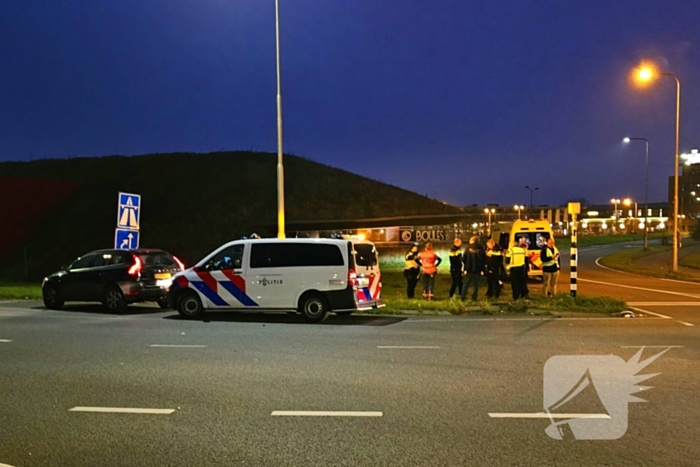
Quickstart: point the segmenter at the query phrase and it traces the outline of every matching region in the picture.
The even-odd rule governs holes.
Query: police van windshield
[[[370,244],[354,244],[355,256],[355,263],[357,266],[368,267],[372,267],[377,265],[378,261],[377,253],[374,245]]]
[[[515,234],[515,242],[520,243],[520,239],[525,237],[525,240],[528,245],[528,249],[533,250],[538,250],[545,246],[546,242],[550,237],[549,232],[523,232]]]

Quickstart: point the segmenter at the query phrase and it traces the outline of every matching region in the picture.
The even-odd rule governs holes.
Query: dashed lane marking
[[[675,306],[673,307],[680,306],[700,306],[700,301],[695,302],[628,302],[628,306],[651,306],[658,307]]]
[[[126,408],[104,407],[83,407],[80,406],[69,409],[69,411],[76,412],[84,412],[107,413],[119,413],[142,414],[151,414],[166,415],[174,413],[176,409],[166,409],[144,408]]]
[[[611,419],[611,415],[605,414],[567,413],[546,413],[541,412],[537,413],[488,413],[489,417],[494,418],[503,418],[526,419],[585,419]]]
[[[383,417],[383,412],[365,412],[343,411],[274,411],[270,414],[273,416],[295,416],[318,417]]]
[[[440,347],[438,346],[377,346],[378,349],[440,349]]]
[[[12,340],[6,339],[0,339],[0,343],[8,343],[12,342]]]
[[[163,348],[205,348],[208,346],[204,345],[196,345],[166,344],[152,344],[148,347]]]
[[[643,345],[639,346],[621,346],[621,348],[631,349],[631,348],[635,349],[644,348],[682,348],[685,346],[677,345]]]

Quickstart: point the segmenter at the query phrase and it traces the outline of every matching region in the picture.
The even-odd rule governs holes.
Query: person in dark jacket
[[[418,256],[418,244],[414,244],[411,248],[405,255],[405,265],[404,274],[407,284],[407,298],[412,299],[415,295],[415,291],[419,278],[419,266],[416,260]]]
[[[489,239],[486,245],[485,258],[485,272],[488,287],[486,296],[489,298],[499,298],[501,291],[501,284],[500,280],[504,273],[503,253],[500,247],[493,239]]]
[[[452,283],[449,294],[449,298],[452,298],[455,292],[460,293],[462,286],[462,254],[461,245],[462,243],[460,239],[455,239],[453,245],[453,246],[449,252],[450,268]]]
[[[473,285],[474,289],[472,296],[472,300],[477,300],[478,296],[478,291],[480,279],[484,271],[485,259],[485,254],[483,248],[478,241],[478,237],[474,236],[470,238],[469,246],[465,250],[463,257],[464,278],[461,293],[461,299],[465,300],[470,286]]]

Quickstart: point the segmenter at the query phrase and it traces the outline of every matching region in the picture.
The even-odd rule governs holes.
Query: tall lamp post
[[[530,208],[534,207],[533,206],[533,192],[539,190],[539,188],[537,187],[532,188],[528,186],[526,186],[524,187],[530,191]]]
[[[609,201],[614,205],[614,210],[612,215],[611,218],[613,235],[615,231],[615,221],[617,218],[617,211],[618,205],[621,201],[620,199],[616,199],[614,198]]]
[[[674,191],[673,214],[674,223],[673,228],[673,243],[672,266],[672,272],[678,272],[678,266],[679,228],[678,229],[679,217],[678,202],[679,192],[679,151],[680,129],[680,120],[681,86],[679,78],[675,75],[670,73],[657,71],[656,68],[648,64],[642,64],[634,73],[634,77],[637,82],[641,84],[649,83],[660,76],[664,76],[672,78],[676,81],[676,123],[675,146],[674,173]]]
[[[277,79],[277,125],[278,147],[277,179],[278,203],[278,238],[283,239],[286,237],[285,232],[285,212],[284,189],[283,147],[282,138],[282,109],[281,86],[280,53],[279,11],[279,0],[275,0],[276,28],[276,57]]]
[[[644,141],[646,146],[646,156],[645,160],[646,168],[645,193],[645,204],[644,227],[644,241],[643,246],[644,250],[648,250],[648,196],[649,174],[649,141],[644,138],[635,137],[633,138],[627,137],[622,141],[627,144],[633,141]]]
[[[491,217],[494,212],[495,214],[495,210],[494,208],[488,209],[490,208],[486,208],[484,211],[488,216],[488,234],[490,238],[491,232],[491,228],[492,224],[491,223]]]
[[[515,205],[514,208],[518,213],[518,218],[520,221],[521,217],[521,213],[524,208],[524,206],[520,205]]]

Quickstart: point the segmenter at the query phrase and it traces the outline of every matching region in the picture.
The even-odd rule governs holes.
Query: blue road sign
[[[115,244],[114,248],[122,250],[131,249],[135,249],[139,248],[139,242],[140,232],[138,231],[117,228],[115,231]]]
[[[119,192],[117,228],[133,230],[139,230],[140,226],[140,206],[141,196],[136,194],[124,193]]]

